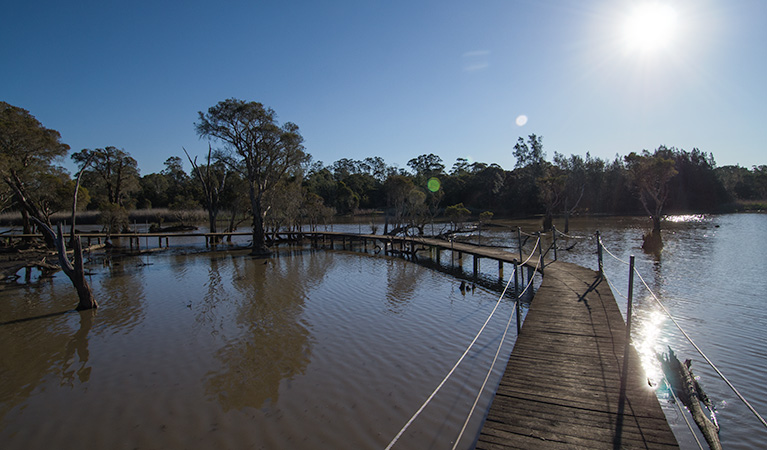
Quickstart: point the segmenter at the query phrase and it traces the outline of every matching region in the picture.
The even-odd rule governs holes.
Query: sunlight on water
[[[695,214],[691,215],[669,215],[664,217],[664,220],[675,223],[700,222],[704,222],[706,219],[705,215],[699,214]]]
[[[666,351],[664,344],[662,342],[662,326],[668,318],[662,312],[656,311],[651,311],[641,316],[636,318],[637,328],[632,342],[639,354],[649,382],[653,387],[657,387],[663,376],[660,364],[656,356],[660,352]]]

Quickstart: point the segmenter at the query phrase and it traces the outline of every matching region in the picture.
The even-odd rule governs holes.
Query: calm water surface
[[[100,449],[247,448],[384,448],[453,366],[495,304],[499,294],[480,289],[463,294],[454,278],[404,260],[340,252],[287,250],[268,260],[250,258],[244,253],[205,255],[168,254],[112,261],[111,267],[93,265],[92,287],[101,305],[97,312],[71,313],[0,326],[0,441],[4,450],[71,447]],[[513,304],[504,300],[495,319],[454,377],[401,439],[402,448],[450,448],[464,421],[497,348]],[[22,285],[5,285],[0,292],[0,322],[69,310],[77,302],[68,280],[62,275]],[[470,448],[505,363],[500,364],[460,447]],[[507,356],[512,347],[509,342],[502,351]]]

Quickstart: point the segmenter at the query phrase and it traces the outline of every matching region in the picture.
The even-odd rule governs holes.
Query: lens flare
[[[525,115],[519,115],[516,119],[516,125],[522,127],[520,126],[524,126],[527,123],[528,119],[529,118]]]
[[[440,180],[435,177],[433,177],[428,180],[427,184],[427,188],[432,192],[438,192],[441,186]]]

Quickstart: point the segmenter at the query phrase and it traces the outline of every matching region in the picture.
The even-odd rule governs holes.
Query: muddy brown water
[[[0,441],[3,449],[68,448],[91,449],[272,448],[383,448],[394,437],[460,356],[495,304],[499,294],[481,288],[463,294],[454,278],[404,260],[350,253],[285,249],[269,261],[240,254],[157,255],[113,261],[112,267],[93,267],[92,286],[101,306],[97,312],[71,313],[0,326]],[[449,448],[459,432],[492,359],[512,308],[505,300],[487,331],[448,384],[401,439],[402,448]],[[69,309],[77,302],[65,276],[19,285],[6,285],[0,292],[0,321],[33,317]],[[487,390],[460,446],[471,446],[493,390],[492,384]],[[497,379],[504,364],[494,370]]]

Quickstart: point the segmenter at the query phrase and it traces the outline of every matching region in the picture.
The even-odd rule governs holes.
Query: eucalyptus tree
[[[290,122],[278,126],[275,111],[257,102],[247,102],[233,98],[219,102],[205,113],[199,112],[199,119],[195,126],[198,135],[221,143],[229,165],[232,169],[241,171],[247,180],[253,220],[253,254],[263,255],[271,253],[266,245],[264,221],[269,209],[264,197],[284,179],[299,173],[302,165],[308,161],[298,126]]]
[[[652,229],[650,234],[646,235],[643,247],[652,250],[662,248],[661,232],[661,220],[664,206],[669,195],[669,182],[677,173],[674,160],[666,157],[667,150],[666,146],[661,146],[652,154],[646,149],[640,154],[633,152],[625,157],[626,165],[629,178],[635,188],[637,196],[646,212],[650,215],[652,222]]]
[[[103,148],[85,149],[73,154],[71,158],[77,163],[82,164],[90,159],[90,165],[83,174],[83,184],[89,187],[92,197],[98,199],[99,207],[103,208],[108,204],[123,208],[129,205],[131,198],[131,194],[140,190],[138,162],[124,149],[119,149],[113,146],[108,146]]]
[[[39,201],[42,193],[48,195],[49,191],[39,189],[46,180],[61,176],[61,170],[52,163],[67,154],[69,146],[61,142],[61,137],[58,131],[46,128],[32,115],[25,109],[11,105],[5,102],[0,102],[0,177],[11,192],[14,200],[21,210],[25,234],[32,232],[30,216],[42,221],[47,226],[51,226],[49,215],[41,210]],[[46,235],[46,242],[51,248],[54,244],[53,240]]]
[[[214,157],[212,148],[209,144],[209,150],[207,154],[206,164],[200,165],[197,161],[197,156],[193,160],[184,147],[183,150],[191,164],[193,174],[200,184],[203,190],[205,207],[208,213],[209,225],[209,233],[217,233],[217,228],[216,223],[218,214],[222,205],[224,192],[227,186],[227,180],[229,176],[229,168],[219,159]],[[218,241],[218,237],[213,240]]]

